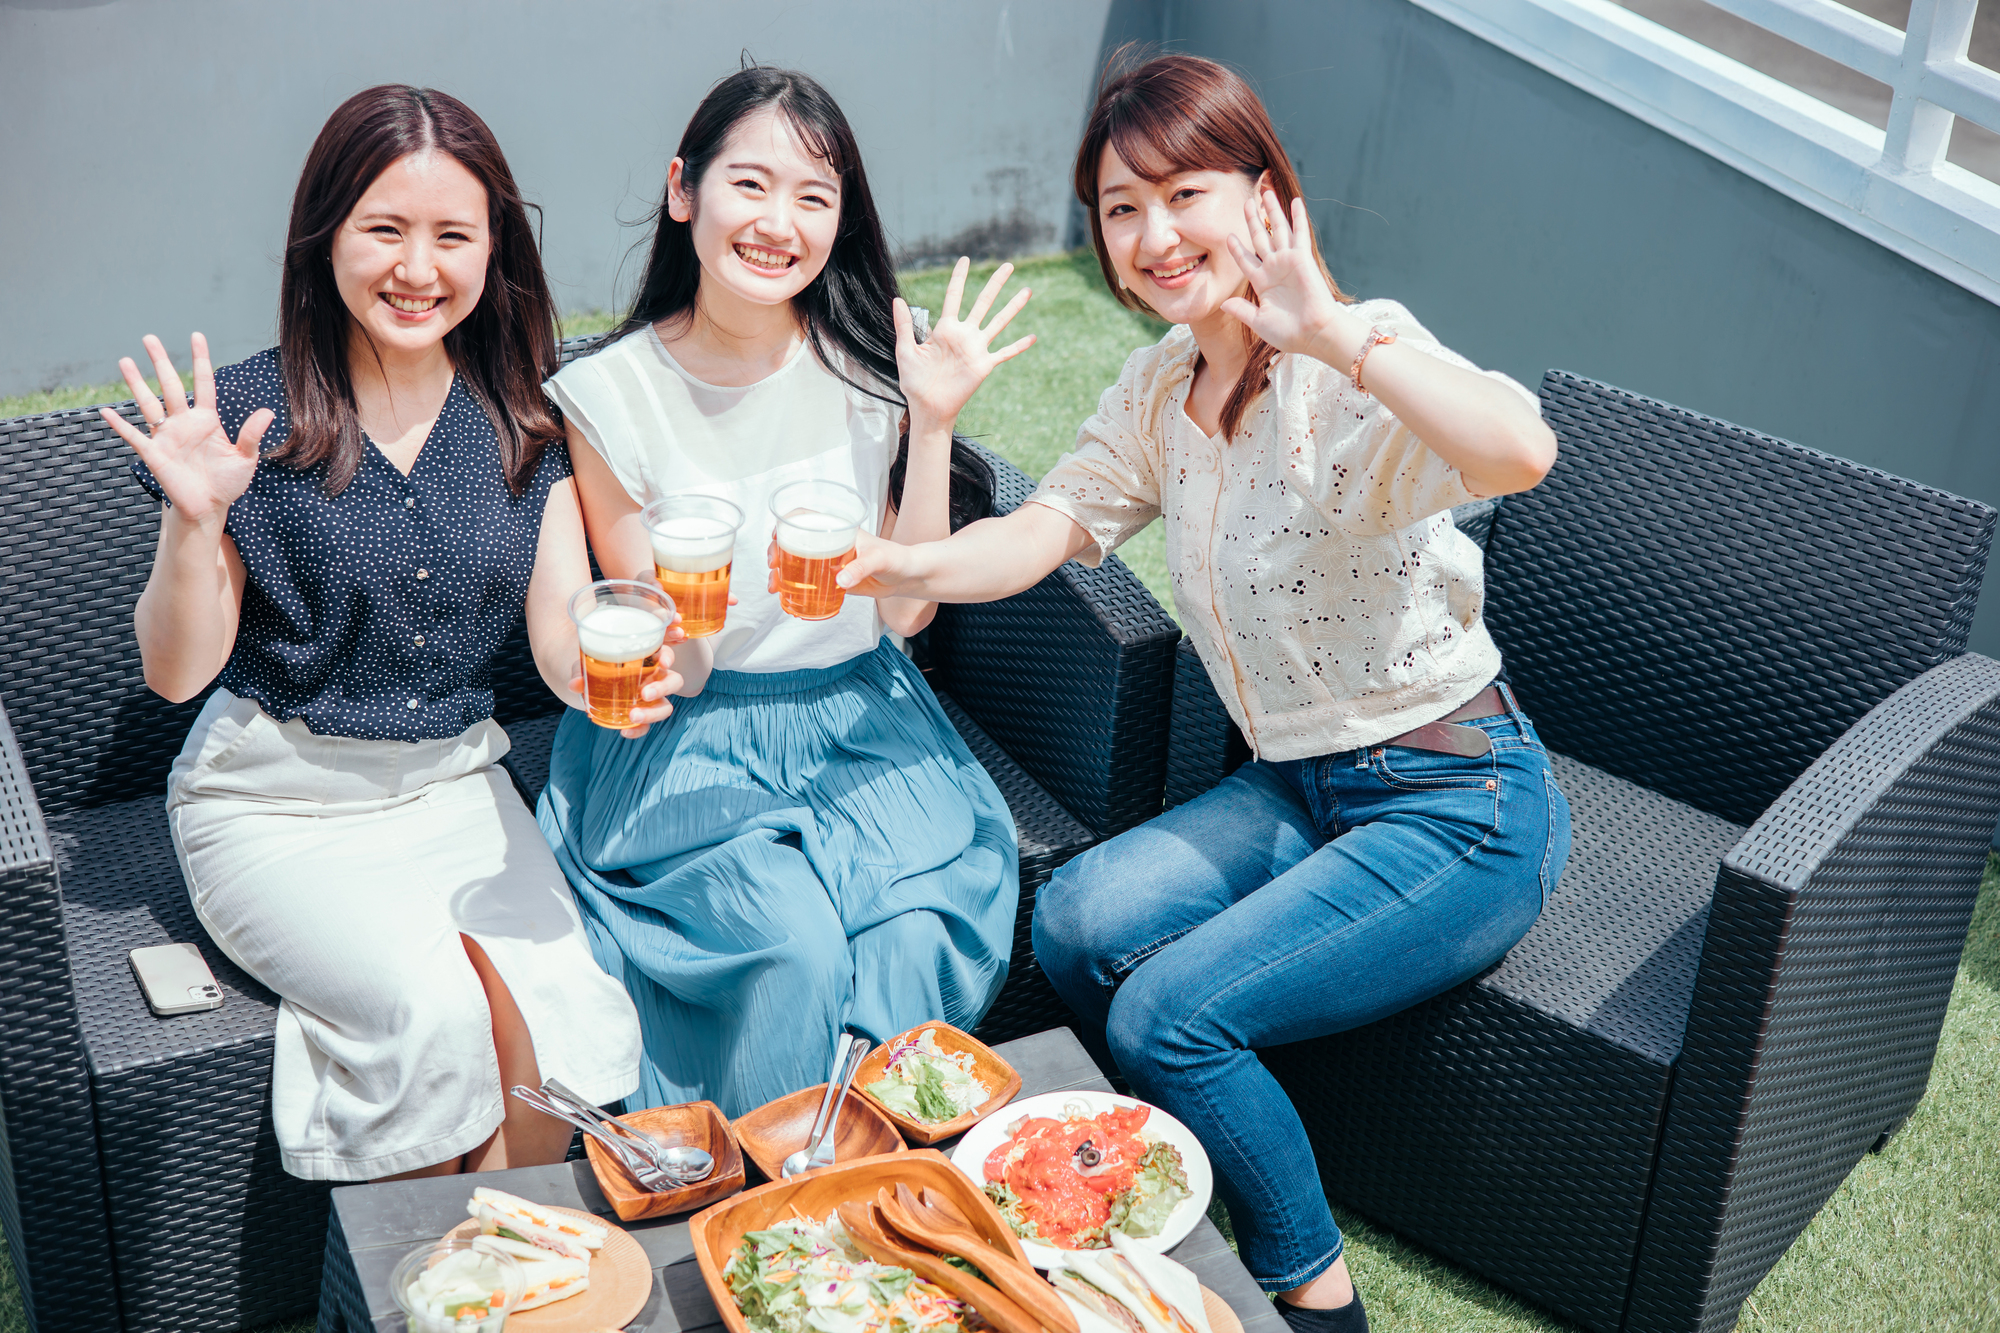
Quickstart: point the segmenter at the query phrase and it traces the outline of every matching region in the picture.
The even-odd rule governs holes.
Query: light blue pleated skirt
[[[1018,897],[1018,850],[1013,820],[997,788],[952,727],[917,669],[885,639],[875,650],[830,668],[767,674],[716,671],[698,697],[675,700],[675,715],[636,742],[594,725],[573,709],[558,729],[537,819],[571,884],[598,964],[627,987],[640,1013],[644,1050],[640,1087],[628,1109],[709,1098],[731,1117],[824,1079],[833,1036],[845,1023],[879,1040],[930,1019],[969,1029],[984,1015],[1006,978]]]

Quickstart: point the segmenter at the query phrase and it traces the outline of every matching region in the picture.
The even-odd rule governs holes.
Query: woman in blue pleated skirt
[[[774,492],[795,481],[838,482],[862,497],[865,530],[900,543],[935,540],[990,508],[991,472],[951,431],[958,412],[987,373],[1031,342],[988,350],[1027,293],[986,321],[1005,269],[959,320],[963,260],[937,326],[920,345],[901,300],[850,128],[825,90],[798,73],[753,67],[720,82],[696,111],[672,164],[643,286],[633,310],[604,346],[547,382],[566,419],[591,546],[607,577],[651,577],[655,565],[641,507],[688,492],[729,500],[745,517],[733,550],[732,603],[720,633],[674,643],[670,670],[648,691],[668,707],[666,721],[618,735],[572,710],[560,725],[538,819],[575,892],[598,963],[627,986],[640,1012],[645,1054],[636,1106],[713,1099],[731,1116],[823,1079],[832,1037],[845,1025],[879,1041],[927,1020],[973,1027],[1005,982],[1018,898],[1017,838],[1007,806],[899,646],[934,614],[930,601],[851,597],[831,619],[794,619],[766,581]]]

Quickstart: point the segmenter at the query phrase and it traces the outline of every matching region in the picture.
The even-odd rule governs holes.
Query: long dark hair
[[[839,172],[840,216],[835,241],[823,271],[792,302],[815,355],[828,370],[861,392],[899,407],[907,406],[898,388],[892,301],[899,291],[888,245],[866,180],[856,139],[840,108],[822,85],[800,72],[752,65],[719,81],[697,107],[678,146],[684,190],[692,197],[732,129],[747,116],[769,107],[786,120],[808,152]],[[674,221],[663,192],[655,234],[637,296],[628,314],[606,339],[606,344],[658,322],[693,314],[702,272],[692,239],[692,224]],[[954,529],[991,514],[994,483],[991,468],[963,437],[953,436],[950,463],[950,525]],[[900,509],[908,455],[908,415],[889,477],[890,500]]]
[[[1118,300],[1129,308],[1155,314],[1135,292],[1121,287],[1104,239],[1098,203],[1098,173],[1107,144],[1133,172],[1155,185],[1174,174],[1197,171],[1237,171],[1256,179],[1269,170],[1272,188],[1288,218],[1293,201],[1301,195],[1299,180],[1261,100],[1239,74],[1211,60],[1180,54],[1159,56],[1135,65],[1136,48],[1124,47],[1108,61],[1074,165],[1074,190],[1090,219],[1092,239],[1105,281]],[[1251,356],[1219,415],[1223,439],[1232,439],[1246,411],[1264,389],[1277,349],[1246,331]],[[1312,236],[1314,255],[1336,299],[1350,300],[1335,283]]]
[[[465,167],[485,188],[492,245],[483,293],[472,311],[445,336],[444,347],[458,373],[495,427],[504,477],[513,494],[520,495],[535,473],[546,444],[562,437],[562,427],[540,387],[558,363],[555,311],[527,210],[503,154],[489,128],[469,107],[446,93],[404,85],[380,85],[351,96],[330,116],[309,153],[295,193],[284,260],[280,309],[280,357],[291,422],[290,436],[269,457],[303,470],[326,463],[326,493],[338,494],[356,474],[366,443],[359,421],[348,358],[351,315],[338,289],[331,263],[332,240],[370,185],[393,163],[412,153],[441,152]]]

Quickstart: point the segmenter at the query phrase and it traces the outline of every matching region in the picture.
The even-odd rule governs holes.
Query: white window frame
[[[1663,130],[1994,303],[2000,304],[2000,186],[1943,159],[1951,128],[1959,116],[2000,134],[2000,76],[1965,59],[1977,0],[1913,0],[1907,33],[1828,0],[1709,0],[1713,5],[1888,85],[1894,94],[1886,132],[1607,0],[1412,0],[1415,4]]]

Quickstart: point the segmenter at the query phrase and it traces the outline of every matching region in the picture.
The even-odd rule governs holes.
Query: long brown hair
[[[444,337],[445,351],[498,436],[502,470],[510,490],[519,496],[533,477],[547,443],[562,438],[562,427],[539,386],[558,366],[555,311],[527,208],[492,131],[468,106],[445,93],[406,85],[379,85],[355,94],[332,113],[307,156],[293,201],[281,283],[280,358],[291,424],[290,437],[268,457],[302,470],[326,463],[325,489],[330,496],[343,490],[359,468],[366,442],[359,422],[348,358],[351,315],[338,289],[331,263],[332,240],[369,186],[393,163],[411,154],[433,151],[446,154],[468,170],[486,190],[492,243],[484,290],[475,308]]]
[[[886,237],[863,169],[857,141],[843,112],[824,87],[800,71],[748,65],[716,83],[697,107],[675,153],[683,162],[683,187],[693,196],[737,123],[761,110],[772,108],[813,156],[825,162],[839,175],[840,213],[837,235],[823,271],[792,303],[816,355],[828,370],[863,393],[901,408],[892,303],[899,289]],[[661,321],[689,316],[694,311],[702,272],[692,239],[692,224],[674,221],[663,192],[656,230],[637,297],[605,344]],[[948,505],[952,530],[991,515],[995,484],[991,469],[966,438],[954,434],[950,450]],[[908,461],[908,416],[904,414],[899,447],[889,473],[889,499],[900,510]]]
[[[1107,65],[1075,160],[1074,191],[1089,216],[1093,243],[1106,284],[1124,306],[1148,313],[1156,313],[1133,291],[1121,287],[1104,239],[1098,204],[1098,177],[1105,147],[1109,145],[1135,174],[1155,185],[1176,174],[1197,171],[1238,171],[1255,180],[1268,170],[1272,189],[1287,214],[1302,189],[1263,103],[1240,75],[1217,62],[1182,54],[1162,55],[1131,67],[1134,50],[1129,46],[1114,53]],[[1278,350],[1246,331],[1250,358],[1223,407],[1220,426],[1225,440],[1233,437],[1246,411],[1263,390]],[[1327,270],[1315,237],[1311,237],[1315,256],[1337,300],[1349,301]]]

